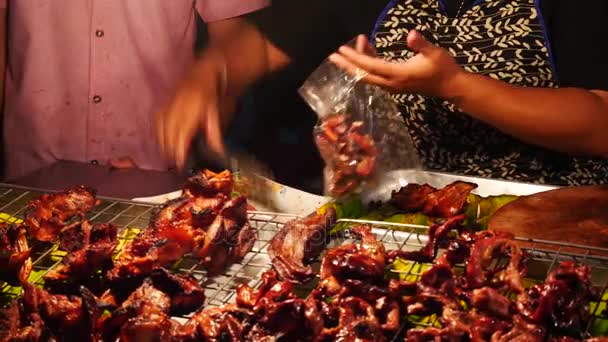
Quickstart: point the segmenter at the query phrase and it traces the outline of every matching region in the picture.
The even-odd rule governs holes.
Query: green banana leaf
[[[435,222],[435,218],[429,217],[420,213],[405,213],[389,203],[382,204],[380,207],[372,209],[366,208],[359,197],[353,197],[349,199],[339,202],[331,202],[320,208],[320,212],[324,212],[328,207],[333,207],[336,211],[338,219],[356,219],[406,224],[411,224],[429,226]],[[505,195],[482,197],[474,194],[470,194],[467,199],[465,225],[473,228],[477,230],[482,230],[487,229],[488,220],[494,212],[503,206],[518,198],[518,196],[510,195]],[[352,224],[347,223],[339,223],[332,229],[331,233],[335,233],[344,229]]]

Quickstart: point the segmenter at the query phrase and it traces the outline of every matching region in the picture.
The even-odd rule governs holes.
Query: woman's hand
[[[408,35],[407,40],[408,47],[417,54],[407,61],[402,63],[389,62],[382,59],[371,56],[371,50],[361,41],[365,37],[358,37],[356,50],[346,46],[342,46],[337,53],[332,54],[328,59],[350,74],[357,75],[366,74],[363,80],[369,83],[377,85],[395,92],[413,93],[444,98],[448,99],[455,95],[451,93],[452,86],[465,71],[459,66],[447,50],[433,45],[429,42],[419,33],[412,30]]]
[[[157,131],[159,142],[164,153],[176,162],[176,166],[181,170],[184,165],[191,142],[198,130],[202,130],[205,135],[209,148],[220,155],[224,155],[224,148],[221,127],[221,119],[220,115],[221,105],[220,100],[225,92],[225,72],[222,56],[216,55],[203,57],[193,68],[188,78],[183,81],[169,105],[157,115]]]

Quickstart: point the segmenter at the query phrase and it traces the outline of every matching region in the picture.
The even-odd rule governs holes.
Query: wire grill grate
[[[250,225],[257,231],[257,240],[252,249],[241,262],[231,266],[222,274],[211,279],[206,277],[204,269],[195,258],[187,256],[174,265],[173,271],[192,274],[205,290],[206,299],[203,306],[219,306],[235,301],[236,291],[238,284],[246,284],[255,288],[260,286],[262,273],[271,268],[270,259],[266,251],[268,243],[286,222],[297,217],[293,215],[261,212],[249,212]],[[570,260],[587,263],[592,271],[592,282],[604,295],[599,303],[593,303],[591,309],[593,316],[589,329],[600,324],[608,324],[608,249],[588,248],[588,247],[542,241],[522,240],[526,244],[528,269],[528,284],[542,282],[550,271],[556,267],[559,261]],[[156,205],[100,198],[102,203],[87,216],[94,223],[113,223],[119,226],[119,243],[114,255],[119,254],[127,242],[135,237],[140,230],[147,227]],[[399,249],[404,250],[417,250],[426,244],[427,238],[424,234],[425,226],[345,219],[339,221],[351,224],[370,224],[377,239],[383,242],[387,250]],[[15,219],[22,219],[28,202],[42,194],[39,190],[20,188],[0,184],[0,220],[15,223]],[[29,281],[42,285],[44,275],[60,262],[65,253],[58,250],[56,246],[36,247],[33,256],[33,271]],[[412,281],[417,280],[430,265],[411,262],[397,272],[401,277]],[[5,284],[0,287],[0,303],[14,298],[20,294],[21,288]],[[357,241],[346,232],[342,232],[333,237],[328,248]],[[422,327],[437,324],[437,316],[410,320],[411,325]],[[296,286],[294,290],[298,295],[305,296],[316,286],[316,280],[303,286]],[[190,315],[182,317],[175,317],[178,321],[185,322]],[[316,262],[312,265],[317,271],[320,263]]]

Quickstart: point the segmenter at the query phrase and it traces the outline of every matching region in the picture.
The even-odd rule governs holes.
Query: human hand
[[[225,95],[226,83],[226,75],[223,58],[216,55],[208,55],[201,58],[194,67],[188,78],[183,81],[172,100],[166,108],[158,113],[156,119],[158,140],[164,153],[170,158],[174,159],[179,170],[183,169],[191,141],[199,129],[203,131],[210,150],[222,157],[225,153],[221,129],[222,123],[220,111],[222,104],[219,99]]]
[[[339,67],[351,75],[360,76],[365,75],[361,78],[366,82],[380,86],[394,92],[415,93],[430,96],[435,96],[443,98],[449,98],[453,95],[451,90],[454,83],[464,72],[447,50],[433,45],[429,42],[419,33],[412,30],[407,37],[407,45],[417,54],[404,63],[389,62],[372,56],[368,42],[368,47],[361,48],[364,44],[360,42],[362,38],[358,37],[356,50],[346,46],[341,46],[337,53],[332,54],[329,59]]]

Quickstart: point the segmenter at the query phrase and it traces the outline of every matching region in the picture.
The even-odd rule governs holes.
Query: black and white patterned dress
[[[442,0],[392,0],[379,19],[372,38],[380,56],[388,60],[404,61],[415,55],[407,48],[406,38],[409,31],[416,28],[431,42],[448,50],[467,71],[484,75],[519,86],[540,87],[555,87],[559,85],[553,65],[550,46],[537,0],[478,0],[457,18],[450,17],[446,14]],[[400,105],[405,121],[426,169],[475,176],[539,183],[565,185],[598,184],[608,183],[608,159],[575,157],[526,144],[457,110],[454,106],[443,100],[411,94],[394,94],[394,98]]]

